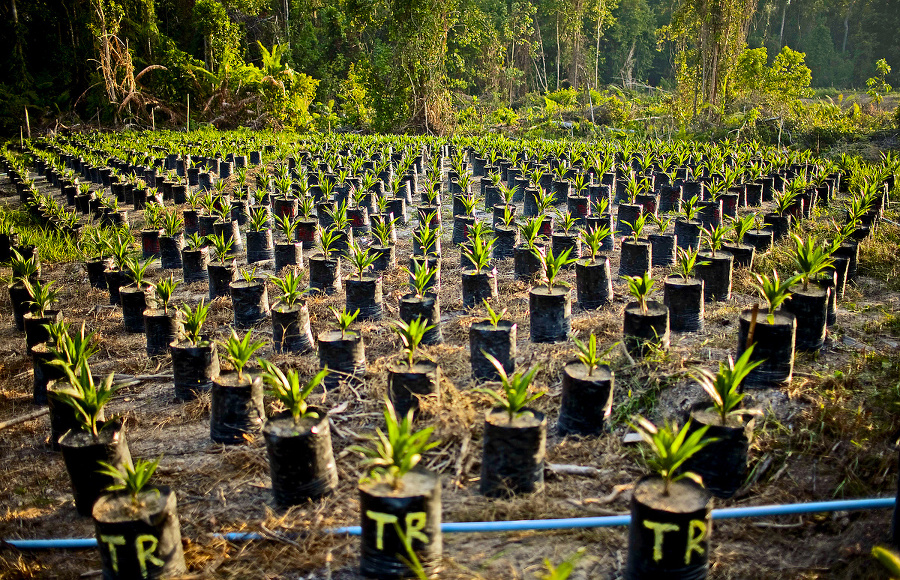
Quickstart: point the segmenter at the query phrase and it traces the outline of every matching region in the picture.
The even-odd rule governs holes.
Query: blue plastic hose
[[[630,515],[615,516],[485,522],[466,522],[442,523],[441,530],[445,533],[477,533],[577,529],[625,526],[630,523]],[[746,518],[754,518],[840,511],[852,511],[894,508],[896,501],[895,497],[773,505],[714,509],[711,516],[715,520]],[[71,549],[95,548],[97,543],[95,538],[80,539],[16,540],[5,540],[4,543],[22,550]],[[233,542],[267,539],[267,537],[255,532],[232,532],[214,535]],[[361,531],[358,525],[327,530],[335,534],[360,535]]]

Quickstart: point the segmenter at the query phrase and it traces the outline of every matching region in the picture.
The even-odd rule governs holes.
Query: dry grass
[[[318,502],[280,512],[271,506],[267,460],[261,440],[237,448],[212,444],[208,435],[209,395],[187,403],[175,402],[168,381],[145,381],[120,393],[112,410],[129,417],[129,443],[135,457],[165,455],[156,480],[177,490],[186,556],[192,578],[357,578],[358,539],[325,533],[328,528],[359,524],[356,482],[362,474],[356,456],[348,450],[380,426],[387,369],[398,357],[399,343],[388,322],[397,319],[399,298],[405,292],[406,274],[396,268],[384,275],[384,321],[355,324],[365,340],[368,367],[364,380],[315,397],[314,403],[345,410],[332,416],[334,448],[340,481],[337,493]],[[611,431],[601,438],[560,438],[554,427],[560,400],[559,370],[574,355],[573,344],[539,345],[529,343],[528,284],[513,279],[510,263],[499,264],[500,307],[518,325],[517,366],[542,365],[534,386],[547,392],[534,406],[549,416],[548,462],[596,467],[600,477],[548,476],[543,494],[491,501],[478,495],[483,414],[490,404],[470,376],[467,328],[483,313],[462,311],[458,249],[449,244],[450,220],[446,221],[441,299],[445,344],[424,348],[424,354],[441,363],[441,396],[421,400],[420,423],[433,425],[441,444],[424,459],[426,465],[443,473],[443,519],[447,521],[548,518],[623,513],[629,509],[629,487],[643,473],[639,449],[620,442],[634,412],[658,419],[683,415],[703,395],[687,378],[686,371],[697,365],[713,368],[733,352],[736,314],[756,301],[747,271],[735,271],[733,301],[707,305],[706,330],[693,335],[673,336],[671,349],[633,364],[617,351],[612,360],[617,382]],[[752,401],[768,411],[751,450],[751,464],[759,478],[743,497],[726,505],[747,505],[893,493],[897,467],[893,443],[900,428],[895,411],[900,399],[900,377],[896,361],[898,330],[892,314],[900,309],[898,295],[878,280],[894,276],[899,256],[886,226],[862,252],[861,282],[845,299],[854,312],[842,308],[824,351],[817,357],[799,357],[795,383],[781,391],[752,393]],[[874,577],[866,555],[872,544],[887,539],[887,513],[872,512],[771,519],[765,522],[729,521],[715,526],[712,578],[781,578]],[[76,518],[62,459],[44,446],[48,426],[45,417],[4,431],[0,459],[5,467],[0,524],[1,538],[88,537],[94,533],[88,521]],[[557,562],[585,545],[589,551],[573,578],[615,577],[622,570],[626,548],[625,529],[446,536],[444,578],[534,578],[546,557]],[[122,333],[120,310],[108,307],[106,293],[86,289],[86,277],[77,264],[46,267],[63,291],[62,305],[69,321],[86,321],[102,345],[95,366],[98,373],[152,374],[170,372],[170,365],[146,358],[142,336]],[[30,412],[31,374],[22,339],[13,329],[7,293],[0,294],[0,421]],[[100,567],[96,551],[21,553],[0,547],[0,578],[76,577]],[[604,346],[620,340],[625,287],[617,279],[615,303],[599,311],[573,310],[573,330],[583,337],[593,331]],[[308,299],[313,335],[333,326],[329,307],[343,307],[341,294]],[[213,302],[208,325],[214,336],[224,336],[233,317],[228,299]],[[318,367],[317,355],[274,355],[268,346],[260,354],[311,375]],[[260,531],[269,541],[229,543],[212,534],[230,531]],[[758,270],[789,267],[783,246],[758,258]],[[207,293],[204,284],[180,286],[174,302],[197,302]],[[402,235],[397,256],[410,254],[409,238]],[[254,332],[266,337],[271,329],[263,323]],[[765,523],[787,526],[782,528],[759,527]],[[562,277],[573,284],[573,270]]]

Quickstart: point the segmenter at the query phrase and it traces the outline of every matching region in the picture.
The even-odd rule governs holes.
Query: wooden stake
[[[151,109],[151,113],[152,129],[155,133],[155,107]]]
[[[757,302],[753,307],[750,325],[748,331],[747,341],[745,347],[745,348],[749,348],[754,342],[754,337],[756,324],[759,311],[759,305]]]
[[[28,106],[24,107],[27,130],[27,134],[30,141],[31,139],[30,124],[30,120],[28,111],[26,107]]]
[[[190,95],[188,92],[187,97],[187,117],[186,132],[189,132],[190,109]]]

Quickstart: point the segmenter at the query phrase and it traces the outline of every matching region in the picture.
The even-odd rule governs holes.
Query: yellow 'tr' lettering
[[[377,522],[376,535],[376,549],[383,550],[383,536],[385,524],[392,524],[397,522],[398,518],[394,515],[371,511],[367,511],[366,514],[369,518]]]
[[[118,566],[116,546],[122,546],[126,544],[125,538],[121,536],[109,536],[101,535],[100,540],[108,546],[110,556],[111,566],[114,572],[118,574]]]
[[[135,544],[137,555],[141,570],[142,577],[147,578],[147,561],[158,567],[163,566],[165,562],[153,555],[158,545],[158,539],[151,535],[141,535],[136,538]],[[149,547],[144,545],[149,543]]]
[[[664,533],[672,531],[676,531],[680,528],[674,524],[660,523],[644,520],[644,527],[654,530],[654,538],[653,559],[657,562],[661,560],[663,556],[662,550],[663,538]]]
[[[695,551],[702,556],[704,553],[704,549],[701,543],[705,538],[706,536],[707,527],[705,522],[701,520],[691,520],[689,528],[687,548],[685,556],[685,564],[689,564],[691,557],[691,553]]]
[[[427,514],[424,512],[416,512],[406,514],[406,534],[407,548],[411,548],[412,541],[415,538],[426,544],[430,543],[427,535],[420,531],[426,526],[427,520]]]

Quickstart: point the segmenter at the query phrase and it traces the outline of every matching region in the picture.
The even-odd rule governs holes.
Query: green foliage
[[[751,345],[741,356],[736,363],[729,357],[727,365],[721,362],[718,373],[714,374],[707,370],[701,368],[693,377],[712,399],[714,408],[719,416],[722,425],[726,425],[727,420],[730,416],[745,413],[738,407],[745,396],[740,389],[741,382],[753,369],[763,364],[764,360],[750,361],[755,345]]]
[[[651,450],[652,454],[647,460],[648,467],[664,480],[664,495],[668,495],[671,484],[685,478],[691,479],[702,486],[702,479],[693,472],[684,472],[678,473],[680,467],[692,456],[698,452],[706,445],[717,440],[705,437],[708,426],[701,427],[688,436],[690,421],[679,429],[675,422],[667,422],[664,427],[659,428],[645,418],[637,416],[634,420],[636,424],[631,424]]]
[[[267,343],[263,340],[252,341],[252,331],[247,331],[242,340],[232,327],[230,336],[223,344],[226,359],[234,368],[238,375],[238,382],[243,382],[243,371],[253,354]]]
[[[36,256],[31,255],[26,259],[19,253],[17,249],[13,248],[11,258],[12,282],[20,281],[24,281],[37,275],[38,271],[38,264]]]
[[[884,95],[891,92],[893,88],[886,80],[887,75],[891,73],[891,67],[883,57],[875,63],[876,73],[876,77],[871,77],[866,80],[867,94],[872,97],[873,101],[876,105],[880,104],[883,100]]]
[[[603,240],[609,236],[611,232],[607,225],[602,225],[598,227],[588,228],[581,230],[580,237],[582,244],[590,250],[590,258],[592,262],[596,260],[598,254],[601,248]]]
[[[28,303],[34,306],[38,317],[44,317],[47,310],[58,301],[59,293],[53,286],[55,282],[51,281],[44,283],[37,281],[32,282],[27,278],[23,278],[22,280],[31,298]]]
[[[799,278],[803,283],[803,289],[807,291],[810,279],[833,263],[831,254],[837,248],[826,246],[817,240],[812,236],[808,236],[805,240],[792,233],[792,239],[794,243],[794,252],[793,259],[800,272]]]
[[[358,279],[362,280],[364,273],[373,265],[377,258],[375,254],[371,252],[369,248],[363,249],[361,245],[357,240],[350,244],[348,259],[357,271]]]
[[[690,249],[678,248],[676,252],[676,271],[677,275],[681,276],[684,281],[686,281],[693,276],[696,265],[707,265],[709,262],[697,262],[699,251],[695,249]]]
[[[588,342],[584,343],[576,337],[572,337],[578,350],[576,354],[578,360],[588,368],[588,376],[592,376],[593,371],[601,365],[609,363],[604,358],[620,343],[615,343],[601,353],[598,353],[597,346],[597,339],[595,334],[591,332]]]
[[[162,457],[162,455],[155,460],[151,461],[139,459],[132,466],[129,461],[120,468],[103,461],[98,462],[101,468],[98,472],[114,479],[116,483],[107,486],[106,491],[112,492],[119,491],[124,491],[129,495],[134,506],[138,506],[138,496],[144,489],[157,468]]]
[[[562,269],[566,266],[576,261],[574,258],[570,260],[569,256],[572,248],[568,248],[557,256],[553,255],[552,248],[548,247],[543,254],[534,249],[532,251],[536,257],[540,259],[542,263],[543,282],[546,284],[548,290],[552,290],[556,283],[556,279]]]
[[[582,547],[575,552],[558,565],[554,566],[548,559],[544,558],[544,565],[546,572],[540,575],[540,580],[568,580],[574,570],[575,566],[578,562],[586,553],[586,549]]]
[[[540,391],[530,394],[529,387],[540,368],[539,364],[524,372],[515,372],[512,377],[508,376],[502,364],[495,357],[483,351],[482,353],[496,369],[500,377],[501,383],[501,390],[481,389],[476,390],[490,396],[499,407],[506,411],[510,423],[527,412],[525,406],[543,395],[545,391]]]
[[[635,298],[643,314],[647,314],[647,298],[652,291],[655,282],[652,278],[650,272],[644,272],[643,276],[625,276],[628,286],[629,293]]]
[[[383,480],[390,484],[393,489],[402,488],[402,478],[421,461],[423,453],[437,446],[439,442],[429,442],[434,428],[430,427],[417,431],[413,431],[412,424],[414,410],[410,409],[406,416],[400,421],[391,402],[386,399],[384,414],[387,433],[376,427],[376,435],[369,438],[374,442],[374,447],[350,446],[351,451],[362,453],[365,458],[364,464],[369,466],[369,479],[377,482]]]
[[[288,308],[292,308],[302,297],[305,293],[309,291],[309,288],[301,289],[301,283],[304,277],[303,272],[288,268],[285,272],[283,278],[273,277],[268,278],[282,293],[278,300]]]
[[[182,327],[186,338],[190,341],[193,346],[201,346],[202,337],[201,332],[209,312],[210,305],[205,303],[205,299],[203,299],[192,309],[188,304],[182,304],[180,310],[182,317]]]
[[[143,290],[145,287],[145,277],[153,261],[152,257],[142,261],[135,257],[130,257],[126,263],[126,270],[134,285],[138,288]]]
[[[632,222],[623,221],[631,230],[632,234],[634,237],[634,242],[638,242],[645,226],[648,218],[648,214],[642,213]]]
[[[83,322],[77,335],[70,333],[68,325],[64,322],[47,324],[52,340],[51,352],[54,356],[52,363],[62,368],[68,368],[76,375],[82,367],[82,361],[87,362],[89,358],[99,351],[99,347],[93,340],[94,333],[85,333],[86,323]]]
[[[492,254],[492,250],[495,242],[495,238],[486,238],[481,235],[476,235],[471,238],[469,245],[462,246],[462,253],[466,259],[470,261],[478,273],[480,273],[489,267]]]
[[[809,89],[812,79],[811,71],[804,62],[805,54],[791,49],[785,45],[775,58],[771,66],[767,67],[767,51],[765,47],[745,50],[738,59],[733,87],[736,91],[754,94],[758,98],[763,99],[767,104],[784,108],[796,99],[810,95]]]
[[[217,259],[219,260],[222,265],[225,265],[226,260],[234,242],[233,238],[225,236],[225,232],[224,231],[217,234],[208,234],[205,238],[215,249]]]
[[[426,333],[430,330],[434,328],[434,325],[428,325],[426,320],[420,316],[408,323],[402,320],[392,323],[392,327],[401,339],[409,368],[413,367],[415,363],[415,355],[418,348]]]
[[[100,418],[103,414],[103,409],[109,402],[119,387],[113,384],[114,373],[107,375],[101,384],[95,384],[91,371],[86,358],[81,358],[76,371],[67,365],[61,365],[67,376],[69,383],[68,387],[52,391],[51,395],[61,402],[73,408],[83,430],[87,431],[97,441],[101,430]]]
[[[496,329],[503,317],[507,313],[507,309],[503,309],[502,311],[498,312],[494,311],[487,300],[488,299],[483,299],[483,303],[485,307],[487,314],[487,321]]]
[[[319,418],[318,412],[308,411],[308,406],[306,400],[312,392],[324,379],[330,372],[327,367],[323,368],[309,381],[301,387],[298,370],[288,369],[286,373],[270,362],[264,359],[258,358],[257,361],[263,371],[261,375],[266,384],[272,387],[265,393],[275,398],[284,405],[291,414],[295,423],[301,419],[307,417]]]
[[[416,260],[414,263],[414,270],[410,271],[407,267],[403,269],[410,277],[410,286],[416,296],[420,297],[424,295],[437,272],[437,268],[432,268],[428,265],[427,260]]]
[[[176,281],[171,273],[168,278],[162,279],[155,284],[155,293],[162,303],[164,312],[167,313],[170,301],[175,289],[180,283],[180,281]]]
[[[333,307],[329,307],[336,320],[339,329],[341,333],[341,338],[343,339],[347,331],[359,315],[360,310],[356,309],[353,313],[349,313],[344,306],[340,311]]]
[[[773,269],[772,278],[764,274],[753,274],[755,281],[751,282],[768,304],[768,322],[773,325],[775,320],[774,316],[776,309],[791,295],[790,288],[797,280],[797,276],[793,276],[781,282],[777,271]]]
[[[723,223],[713,228],[702,228],[702,236],[703,240],[709,249],[712,256],[715,256],[717,251],[720,250],[723,244],[727,239],[728,233],[732,230],[732,226],[727,226]]]
[[[542,216],[534,216],[519,225],[520,234],[526,245],[532,252],[538,254],[536,243],[539,236],[543,221]]]

